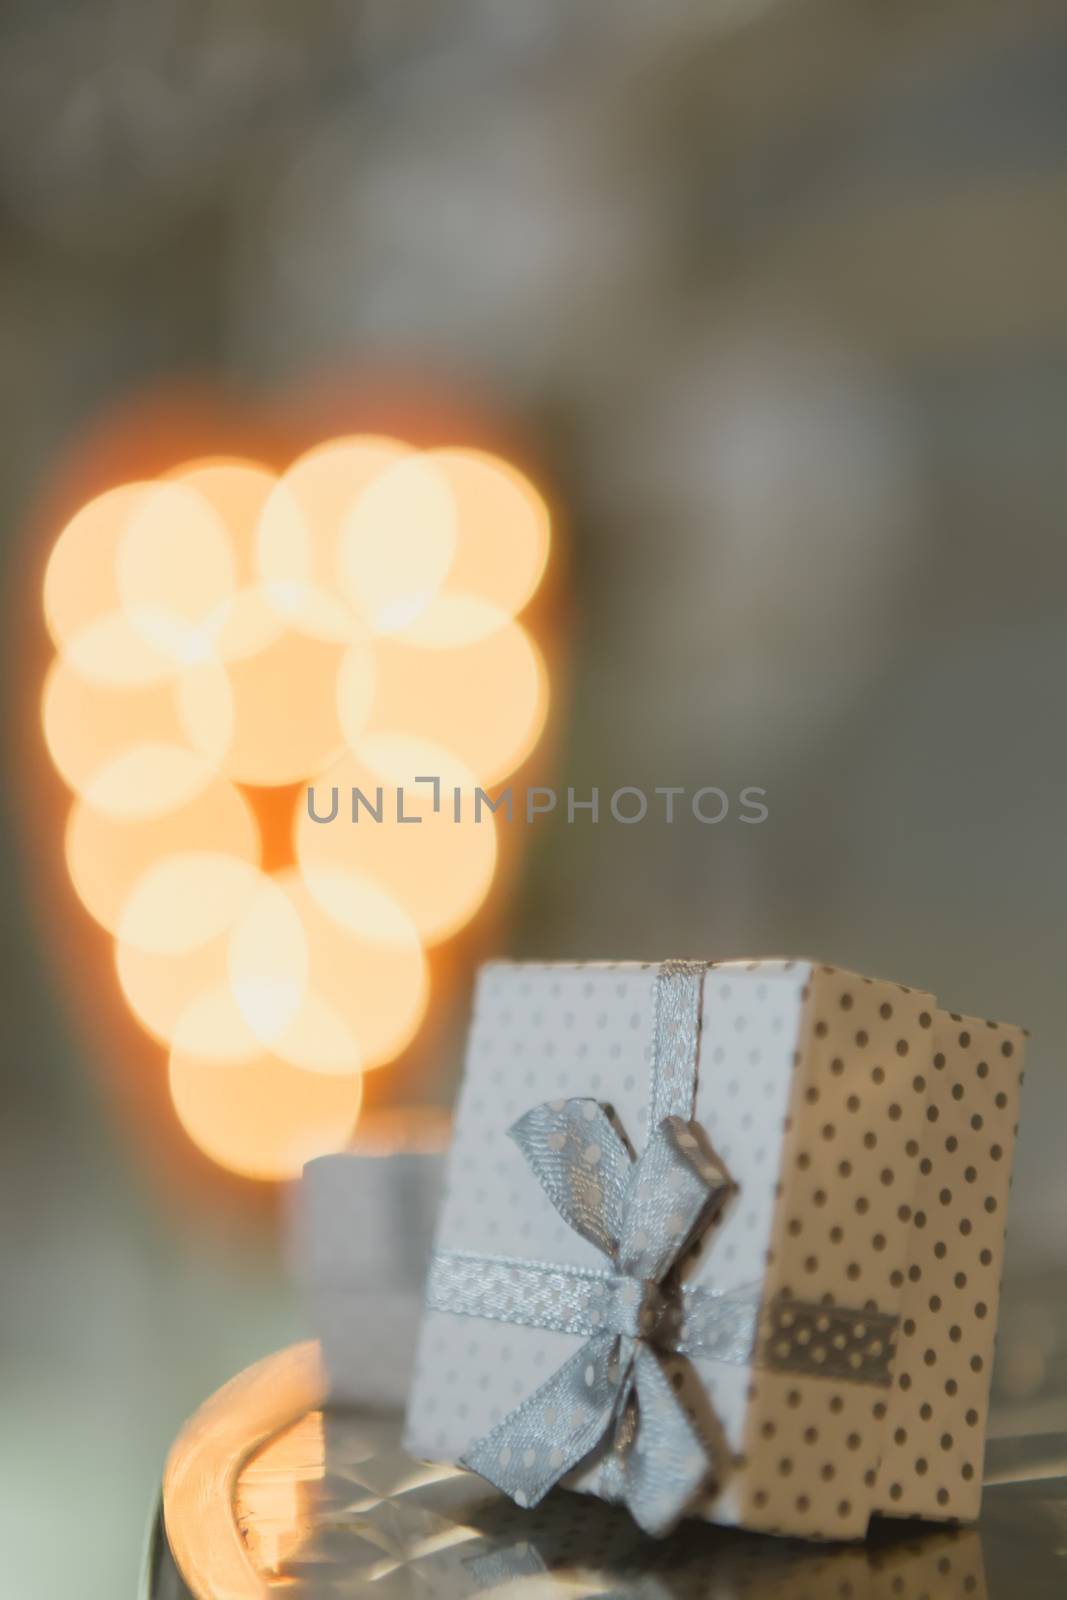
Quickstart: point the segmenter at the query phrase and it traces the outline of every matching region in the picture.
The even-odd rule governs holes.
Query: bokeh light
[[[138,1023],[167,1049],[173,1109],[189,1137],[221,1167],[262,1181],[289,1178],[308,1158],[350,1142],[360,1109],[363,1074],[397,1059],[419,1032],[431,997],[427,949],[457,934],[485,902],[498,864],[497,820],[475,795],[506,780],[538,743],[548,708],[548,675],[535,639],[516,617],[540,583],[549,548],[548,512],[534,487],[509,463],[469,448],[423,450],[384,435],[352,435],[320,443],[279,474],[258,461],[217,455],[179,463],[156,480],[119,485],[91,499],[60,531],[44,574],[44,612],[57,653],[43,688],[42,718],[50,757],[74,795],[64,840],[69,877],[88,912],[113,938],[118,987]],[[380,820],[352,816],[352,790],[381,799]],[[336,820],[312,821],[306,790],[320,816],[338,789]]]
[[[442,747],[401,734],[366,735],[356,752],[350,751],[313,779],[317,815],[329,814],[333,789],[337,789],[339,814],[335,824],[312,821],[307,805],[301,808],[296,825],[296,856],[313,895],[323,874],[351,873],[378,885],[403,908],[427,944],[439,943],[470,920],[488,893],[498,855],[494,818],[484,810],[479,820],[474,804],[477,782],[470,770]],[[351,821],[353,789],[380,809],[381,821],[373,821],[357,801],[357,821]],[[419,780],[428,775],[439,779],[439,789]],[[402,807],[397,805],[397,792],[403,789]],[[456,790],[460,797],[456,820]]]
[[[304,1072],[268,1054],[248,1062],[208,1061],[174,1052],[169,1061],[170,1094],[180,1123],[196,1144],[217,1163],[241,1175],[264,1181],[298,1177],[306,1160],[343,1146],[357,1123],[362,1095],[362,1076]]]

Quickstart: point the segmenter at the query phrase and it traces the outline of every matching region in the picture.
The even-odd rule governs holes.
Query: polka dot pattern
[[[680,1269],[687,1282],[721,1291],[760,1285],[779,1338],[794,1302],[798,1334],[819,1339],[821,1306],[866,1313],[872,1325],[854,1336],[864,1351],[891,1325],[896,1347],[892,1384],[877,1386],[841,1376],[774,1370],[771,1356],[748,1368],[703,1358],[666,1362],[681,1403],[717,1437],[728,1469],[699,1513],[714,1522],[818,1538],[859,1538],[874,1509],[897,1515],[970,1516],[978,1504],[982,1439],[1022,1043],[1020,1031],[949,1016],[927,994],[823,966],[788,961],[715,964],[705,977],[695,1114],[735,1187],[713,1226],[691,1247]],[[437,1241],[440,1248],[581,1266],[602,1266],[600,1253],[561,1219],[505,1133],[515,1119],[540,1101],[590,1095],[611,1108],[637,1150],[647,1138],[655,965],[560,966],[495,963],[481,972]],[[582,1341],[575,1335],[429,1311],[424,1319],[409,1410],[407,1445],[416,1455],[455,1461],[574,1354]],[[593,1461],[568,1481],[595,1494],[599,1465]],[[842,1333],[839,1321],[827,1316],[827,1337]]]
[[[905,1259],[917,1176],[903,1149],[922,1137],[926,1104],[916,1092],[902,1093],[923,1043],[921,1017],[934,1007],[930,996],[825,966],[808,966],[801,994],[802,1010],[792,1045],[776,1185],[777,1200],[763,1273],[764,1301],[813,1302],[868,1311],[873,1317],[900,1316],[904,1281],[892,1279],[892,1265]],[[745,1416],[738,1447],[746,1462],[728,1486],[733,1520],[748,1526],[815,1537],[861,1537],[872,1512],[891,1389],[837,1379],[755,1368],[749,1375]]]
[[[877,1496],[882,1509],[892,1514],[969,1519],[977,1515],[981,1496],[982,1462],[1011,1164],[1025,1043],[1021,1029],[938,1011],[932,1019],[928,1104],[939,1112],[923,1144],[909,1246],[892,1412],[895,1426],[880,1468]]]

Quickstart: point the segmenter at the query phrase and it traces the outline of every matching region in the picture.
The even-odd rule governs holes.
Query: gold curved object
[[[195,1600],[260,1600],[270,1591],[253,1563],[234,1517],[235,1492],[242,1467],[255,1452],[276,1433],[325,1401],[325,1384],[318,1342],[308,1341],[268,1357],[238,1375],[209,1398],[185,1425],[169,1453],[163,1480],[163,1513],[167,1539],[176,1565]]]

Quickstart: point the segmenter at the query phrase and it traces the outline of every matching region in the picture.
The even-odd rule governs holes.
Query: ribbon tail
[[[608,1332],[596,1334],[526,1400],[468,1451],[459,1464],[479,1474],[520,1506],[533,1507],[602,1441],[614,1418],[619,1388],[618,1337]]]
[[[635,1521],[649,1535],[660,1538],[670,1532],[708,1482],[713,1469],[710,1450],[687,1413],[654,1351],[643,1345],[635,1351],[631,1405],[636,1411],[630,1444],[623,1465],[623,1498]]]

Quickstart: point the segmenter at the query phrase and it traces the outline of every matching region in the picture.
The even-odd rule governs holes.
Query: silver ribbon
[[[485,1477],[521,1505],[532,1506],[592,1452],[607,1444],[597,1488],[604,1498],[625,1503],[640,1526],[652,1535],[666,1533],[706,1482],[711,1466],[707,1444],[687,1413],[664,1368],[658,1329],[670,1316],[671,1302],[661,1285],[685,1247],[724,1197],[729,1183],[708,1150],[698,1125],[669,1114],[653,1129],[641,1158],[635,1157],[603,1107],[593,1100],[574,1099],[533,1108],[509,1130],[561,1216],[612,1261],[614,1272],[582,1285],[588,1340],[545,1384],[470,1450],[461,1463]]]
[[[686,1249],[708,1225],[732,1187],[693,1117],[704,965],[665,963],[656,977],[650,1098],[652,1127],[643,1153],[637,1158],[611,1110],[592,1099],[570,1099],[536,1106],[508,1131],[564,1221],[608,1258],[606,1271],[439,1250],[432,1257],[426,1300],[431,1309],[582,1335],[583,1347],[460,1460],[522,1506],[534,1506],[573,1469],[598,1462],[597,1494],[625,1504],[642,1530],[657,1537],[668,1533],[714,1476],[714,1442],[680,1400],[678,1358],[696,1356],[879,1384],[890,1382],[895,1317],[779,1299],[763,1307],[757,1284],[726,1294],[680,1284],[673,1270]]]

